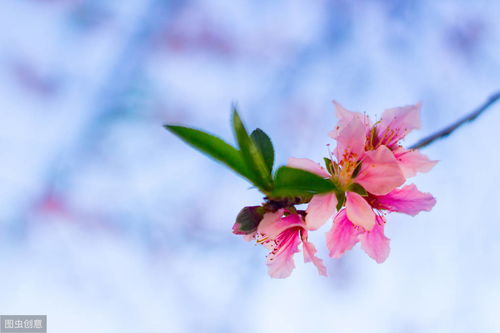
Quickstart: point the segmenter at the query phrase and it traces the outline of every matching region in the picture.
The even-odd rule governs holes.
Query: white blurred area
[[[236,101],[249,128],[261,127],[272,136],[281,165],[291,156],[320,159],[327,153],[328,133],[336,121],[331,102],[333,98],[351,109],[377,116],[386,108],[422,101],[422,130],[409,135],[408,145],[446,125],[475,108],[500,87],[500,1],[367,0],[270,1],[51,0],[3,0],[0,9],[0,314],[48,314],[49,333],[110,332],[336,332],[341,333],[500,332],[500,281],[500,184],[498,143],[499,105],[446,139],[427,147],[424,152],[440,162],[431,172],[412,179],[423,192],[430,192],[438,199],[434,211],[413,217],[392,214],[385,231],[392,240],[390,258],[378,266],[357,247],[339,260],[328,259],[324,241],[327,226],[311,236],[329,269],[329,278],[318,276],[312,264],[304,265],[297,254],[295,272],[286,280],[272,280],[266,275],[265,250],[230,233],[238,209],[261,202],[259,194],[231,172],[187,146],[162,128],[163,123],[176,123],[205,129],[232,142],[229,120],[231,102]]]

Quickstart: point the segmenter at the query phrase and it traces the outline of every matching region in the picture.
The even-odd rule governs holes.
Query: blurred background
[[[48,314],[49,332],[365,332],[378,333],[457,332],[500,332],[500,208],[498,136],[500,104],[446,139],[424,149],[424,153],[441,161],[432,172],[411,179],[423,192],[430,192],[438,199],[434,211],[413,217],[391,214],[385,233],[392,239],[392,256],[379,266],[357,247],[338,261],[328,258],[324,240],[326,227],[311,235],[328,267],[329,278],[322,277],[297,254],[295,271],[287,280],[273,280],[266,275],[265,249],[230,233],[236,215],[243,206],[259,204],[262,197],[241,178],[197,152],[161,128],[167,122],[202,128],[234,143],[229,123],[231,102],[237,102],[248,128],[260,127],[270,134],[277,149],[277,162],[283,165],[290,156],[320,159],[327,154],[328,133],[337,123],[330,100],[336,99],[350,109],[378,116],[385,108],[422,102],[422,130],[412,133],[405,143],[411,144],[472,110],[500,88],[500,1],[365,0],[273,1],[61,0],[3,0],[0,6],[0,314]]]

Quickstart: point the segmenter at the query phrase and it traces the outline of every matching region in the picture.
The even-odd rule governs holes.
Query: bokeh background
[[[405,0],[233,1],[99,0],[2,0],[0,6],[0,314],[48,314],[49,332],[363,332],[380,333],[455,332],[500,332],[500,184],[498,144],[499,105],[448,138],[424,149],[426,154],[441,161],[432,172],[412,179],[422,191],[434,193],[438,201],[433,211],[413,218],[393,213],[385,231],[392,240],[392,254],[384,264],[378,266],[357,247],[339,260],[328,259],[324,241],[325,228],[311,235],[329,269],[329,278],[319,277],[313,266],[296,258],[297,268],[288,280],[273,280],[266,275],[264,248],[245,242],[230,231],[239,208],[261,202],[260,195],[243,180],[189,147],[161,127],[168,122],[203,128],[233,142],[229,122],[231,102],[237,102],[248,127],[261,127],[273,137],[279,164],[291,156],[319,159],[327,154],[328,132],[337,122],[330,100],[338,100],[348,108],[376,116],[389,107],[422,102],[422,130],[409,135],[408,145],[439,129],[478,106],[500,87],[500,1]]]

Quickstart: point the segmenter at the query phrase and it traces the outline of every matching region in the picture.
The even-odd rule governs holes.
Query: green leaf
[[[366,190],[361,185],[357,183],[354,183],[350,185],[349,184],[348,191],[353,192],[354,192],[361,195],[362,196],[368,196],[368,194]]]
[[[275,154],[274,150],[273,145],[269,137],[265,132],[258,128],[257,128],[250,135],[252,139],[261,153],[268,168],[269,172],[272,172],[274,161]]]
[[[325,165],[328,172],[332,175],[334,174],[333,165],[332,160],[328,158],[324,158]]]
[[[342,207],[344,204],[346,200],[346,196],[345,192],[338,192],[340,193],[336,193],[337,200],[337,204],[336,208],[338,212]]]
[[[270,170],[268,168],[261,152],[255,143],[248,134],[235,108],[233,108],[233,126],[236,138],[243,158],[250,170],[254,184],[260,189],[264,191],[270,190],[272,186],[272,182]]]
[[[283,166],[278,169],[275,176],[275,185],[274,189],[271,193],[271,196],[276,197],[282,197],[301,196],[309,194],[315,194],[335,191],[336,187],[332,182],[317,175],[303,170]]]
[[[190,145],[211,157],[225,164],[242,176],[252,181],[251,175],[239,151],[219,138],[199,130],[180,126],[166,125],[164,127]]]

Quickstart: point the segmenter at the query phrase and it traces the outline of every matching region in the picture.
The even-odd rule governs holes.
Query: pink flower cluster
[[[420,192],[414,184],[403,186],[407,179],[414,176],[419,172],[428,172],[436,163],[417,151],[404,149],[399,142],[412,130],[420,127],[420,105],[400,107],[386,110],[379,121],[372,123],[367,115],[349,111],[334,101],[339,122],[329,136],[337,141],[337,145],[325,168],[312,160],[299,158],[289,158],[288,166],[309,171],[333,182],[339,191],[312,196],[304,215],[285,208],[266,213],[255,231],[251,236],[271,251],[267,258],[268,271],[271,277],[284,278],[290,275],[295,266],[293,256],[298,251],[301,242],[305,262],[312,261],[321,275],[326,275],[326,269],[321,259],[316,257],[316,248],[308,240],[308,232],[320,228],[333,216],[333,223],[330,230],[326,234],[326,243],[331,257],[338,258],[360,241],[364,251],[378,263],[384,262],[390,253],[389,240],[384,233],[387,212],[399,212],[414,216],[422,211],[430,211],[436,202],[432,195]]]

